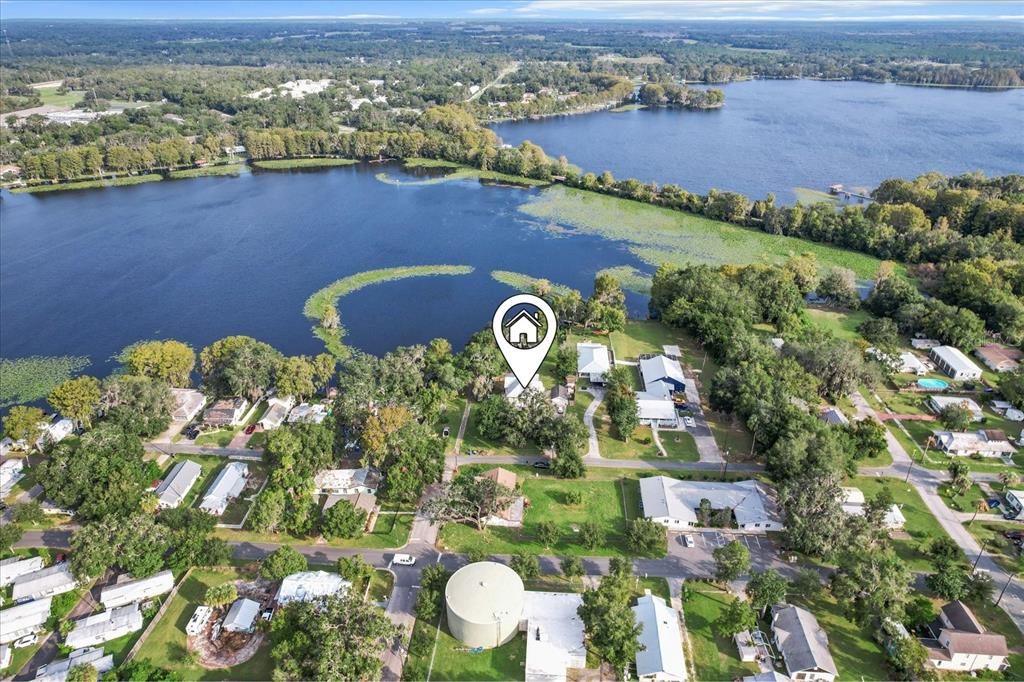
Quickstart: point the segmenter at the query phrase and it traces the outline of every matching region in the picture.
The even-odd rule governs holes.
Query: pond
[[[719,110],[701,112],[661,109],[555,117],[491,126],[510,145],[529,139],[554,156],[562,154],[585,170],[600,173],[607,168],[617,177],[676,184],[702,194],[713,188],[735,190],[758,199],[774,191],[781,202],[792,203],[796,187],[822,191],[835,182],[851,187],[872,188],[888,176],[912,177],[934,169],[951,175],[978,169],[992,175],[1024,172],[1024,89],[998,92],[844,82],[762,80],[725,85],[725,106]]]

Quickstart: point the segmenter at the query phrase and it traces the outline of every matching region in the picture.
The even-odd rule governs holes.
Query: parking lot
[[[778,541],[773,534],[753,534],[714,530],[694,530],[687,532],[673,531],[668,534],[668,548],[669,560],[683,570],[683,575],[711,575],[714,571],[714,562],[713,553],[715,549],[736,539],[748,548],[750,554],[752,569],[760,571],[770,567],[779,568],[781,562],[779,556]],[[692,536],[694,543],[693,547],[686,547],[685,536]]]

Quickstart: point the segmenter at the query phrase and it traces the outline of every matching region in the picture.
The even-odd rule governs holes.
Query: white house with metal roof
[[[752,480],[733,482],[685,481],[662,476],[640,478],[641,499],[644,516],[671,529],[693,527],[699,524],[697,513],[702,500],[707,499],[713,510],[730,509],[739,528],[746,531],[778,531],[784,528],[769,492],[762,484]]]
[[[38,668],[36,672],[35,682],[65,682],[71,669],[78,666],[89,665],[101,676],[114,668],[113,654],[104,655],[103,650],[91,647],[87,647],[72,652],[67,658],[53,661]]]
[[[965,456],[998,457],[1009,456],[1015,453],[1016,449],[1010,441],[1004,431],[996,429],[985,429],[974,432],[934,432],[938,449],[951,456]]]
[[[202,467],[197,463],[191,460],[184,460],[175,465],[157,488],[155,492],[158,498],[158,505],[162,508],[175,508],[180,505],[191,488],[196,483],[202,472]]]
[[[44,562],[42,556],[25,557],[19,556],[15,556],[0,561],[0,587],[3,587],[11,583],[20,576],[41,570],[44,566]]]
[[[351,582],[342,578],[339,574],[322,571],[306,571],[289,575],[283,579],[275,598],[281,606],[295,601],[306,602],[325,597],[336,595],[344,595],[351,587]]]
[[[75,627],[65,636],[65,644],[70,647],[78,648],[100,644],[139,630],[143,628],[143,617],[137,602],[127,605],[104,611],[73,621]]]
[[[246,463],[234,461],[228,464],[221,470],[209,488],[200,504],[199,508],[215,516],[221,516],[230,502],[238,497],[246,486],[246,478],[248,474],[248,467]]]
[[[135,602],[139,602],[172,591],[174,584],[173,571],[165,570],[141,579],[121,582],[101,588],[100,601],[106,609],[110,609]]]
[[[5,644],[13,642],[22,637],[40,631],[50,615],[52,597],[46,597],[4,609],[0,613],[0,644]]]
[[[589,342],[578,342],[576,346],[577,352],[577,374],[586,377],[591,383],[600,384],[605,383],[605,376],[611,369],[611,358],[607,345]]]
[[[252,632],[260,607],[260,603],[246,598],[242,598],[235,601],[230,608],[223,622],[223,630],[230,632]]]
[[[206,396],[199,391],[194,389],[182,388],[170,388],[174,402],[174,407],[172,411],[172,418],[174,422],[185,423],[192,421],[199,414],[206,402]]]
[[[866,512],[866,497],[860,489],[853,487],[842,487],[840,495],[841,508],[844,512],[851,515],[864,516]],[[884,516],[883,525],[889,529],[900,529],[905,525],[906,519],[898,505],[893,504]]]
[[[565,682],[568,670],[586,668],[586,648],[584,642],[584,626],[577,612],[582,603],[582,595],[573,593],[540,592],[526,591],[522,618],[526,625],[526,645],[525,682]]]
[[[802,608],[787,604],[777,604],[772,609],[772,638],[776,648],[783,657],[787,673],[792,680],[815,682],[831,682],[836,679],[838,672],[829,650],[827,635],[818,623],[814,615]]]
[[[15,578],[12,583],[12,599],[17,600],[26,598],[37,599],[56,595],[71,591],[77,587],[77,583],[67,564],[63,562]]]
[[[939,369],[955,380],[976,380],[981,378],[982,374],[981,368],[967,357],[963,352],[952,346],[938,346],[930,349],[930,357]]]
[[[669,397],[643,392],[636,392],[635,397],[637,404],[637,415],[640,424],[663,428],[678,428],[679,419],[674,402]]]
[[[638,598],[636,606],[632,607],[637,623],[643,627],[638,639],[643,648],[636,655],[636,670],[638,678],[643,681],[683,682],[688,678],[683,650],[683,640],[679,622],[679,613],[662,598],[651,594],[649,589],[644,596]]]
[[[280,427],[284,422],[295,403],[294,398],[290,396],[282,397],[275,396],[267,400],[267,408],[265,412],[258,423],[266,431],[273,430]]]
[[[24,460],[19,458],[10,459],[0,464],[0,499],[7,497],[11,492],[16,484],[24,477]]]
[[[42,448],[48,444],[54,444],[58,443],[74,432],[74,421],[66,418],[60,419],[55,419],[52,421],[43,423],[40,435],[36,442],[37,447]]]

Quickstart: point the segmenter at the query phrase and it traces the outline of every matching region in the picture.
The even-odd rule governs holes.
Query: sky
[[[1024,0],[623,0],[0,0],[0,19],[38,18],[65,19],[329,19],[367,20],[420,19],[520,20],[550,19],[571,20],[842,21],[898,21],[921,20],[946,21],[1024,21]]]

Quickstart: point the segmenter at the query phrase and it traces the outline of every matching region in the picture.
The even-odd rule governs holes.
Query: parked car
[[[683,421],[685,427],[690,428],[696,428],[696,423],[693,417],[689,416],[684,416]]]
[[[38,634],[30,634],[22,637],[14,642],[13,645],[16,648],[21,648],[31,646],[38,642]]]
[[[184,434],[186,438],[191,440],[195,440],[200,434],[199,430],[194,427],[185,430]]]
[[[532,463],[532,467],[538,469],[551,469],[551,464],[546,460],[537,460]]]
[[[251,435],[255,432],[256,428],[256,424],[251,424],[245,428],[244,431],[245,435]]]
[[[450,429],[448,426],[445,426],[442,432],[442,436],[446,438],[450,435]]]
[[[1024,539],[1024,530],[1014,530],[1010,531],[1004,531],[1003,536],[1009,539]]]
[[[691,548],[695,546],[695,540],[693,535],[688,534],[683,536],[684,543],[686,547]]]
[[[392,561],[394,564],[410,566],[415,564],[417,560],[413,556],[406,554],[395,554]]]

